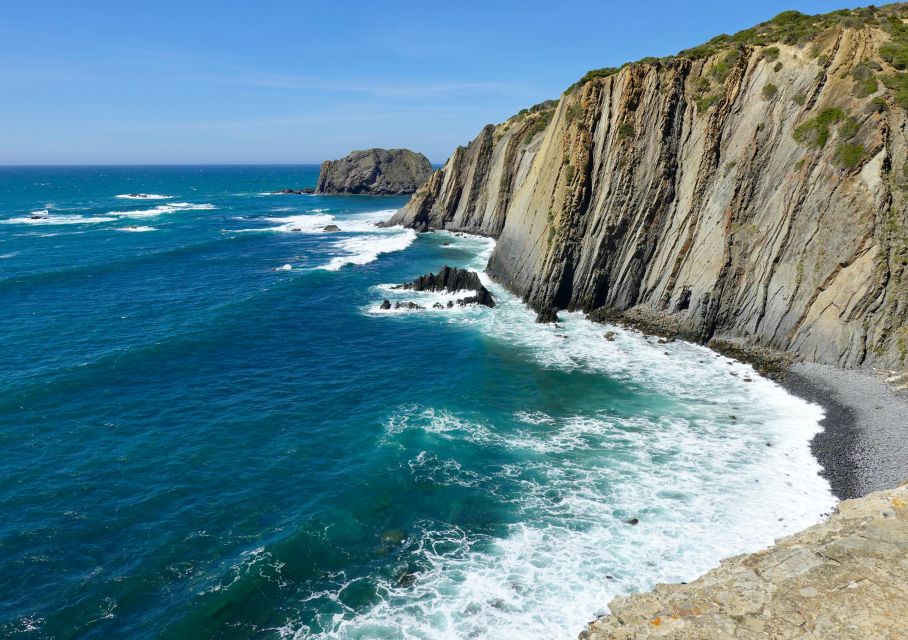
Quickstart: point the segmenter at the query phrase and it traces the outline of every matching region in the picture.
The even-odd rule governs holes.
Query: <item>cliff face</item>
[[[456,229],[498,237],[487,271],[538,310],[550,306],[635,321],[701,341],[727,337],[761,347],[792,351],[810,360],[847,367],[905,365],[908,328],[908,122],[901,98],[876,79],[897,73],[879,52],[891,36],[877,27],[830,28],[806,46],[740,46],[700,58],[636,63],[569,89],[554,108],[523,113],[498,126],[488,126],[467,147],[458,149],[391,221],[420,229]]]
[[[319,176],[315,192],[322,194],[348,194],[393,195],[414,193],[432,174],[431,164],[424,155],[405,149],[374,149],[354,151],[340,160],[325,161],[321,164]]]

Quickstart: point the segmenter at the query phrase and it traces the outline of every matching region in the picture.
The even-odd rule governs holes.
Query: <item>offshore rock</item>
[[[453,268],[446,265],[436,274],[429,273],[421,276],[412,282],[395,286],[394,289],[404,289],[418,291],[442,291],[455,292],[465,290],[474,290],[477,294],[456,301],[462,306],[468,304],[479,304],[490,307],[494,307],[495,303],[489,291],[481,282],[477,273],[469,270],[458,268]]]
[[[496,237],[487,272],[536,309],[580,310],[641,327],[645,331],[704,343],[717,338],[842,367],[904,368],[908,361],[908,124],[903,96],[885,82],[901,73],[880,52],[891,40],[879,24],[859,23],[828,29],[801,47],[777,42],[770,46],[743,44],[699,57],[642,61],[574,85],[555,103],[542,104],[499,125],[487,125],[468,146],[460,147],[389,222],[420,230],[444,229]],[[855,82],[871,65],[878,77],[870,89],[859,90]]]
[[[615,598],[609,605],[610,615],[593,622],[579,637],[584,640],[646,640],[654,637],[669,640],[732,638],[751,640],[821,639],[854,640],[908,637],[908,627],[903,612],[908,593],[908,484],[898,488],[870,494],[862,498],[841,502],[836,513],[825,522],[780,540],[766,550],[724,560],[720,566],[689,584],[659,585],[651,592]]]
[[[413,193],[428,179],[432,172],[431,164],[424,155],[405,149],[373,149],[354,151],[342,159],[322,162],[315,193],[328,194],[400,195]]]

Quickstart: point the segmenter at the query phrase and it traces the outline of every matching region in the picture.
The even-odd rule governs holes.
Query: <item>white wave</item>
[[[400,229],[387,233],[362,235],[344,239],[334,243],[333,248],[344,253],[318,268],[330,271],[336,271],[347,265],[363,265],[374,261],[380,255],[403,250],[410,246],[416,239],[416,232],[410,229]]]
[[[138,218],[155,217],[160,215],[182,211],[211,210],[216,209],[216,206],[208,203],[198,204],[182,202],[178,202],[158,205],[150,209],[127,211],[111,211],[106,215],[127,218]]]
[[[423,311],[437,313],[483,313],[487,308],[481,305],[471,305],[463,306],[457,305],[457,300],[470,296],[476,295],[476,290],[462,290],[454,292],[442,291],[416,291],[396,288],[395,284],[387,283],[378,285],[373,288],[377,295],[376,300],[365,308],[366,314],[411,313],[415,311]],[[398,302],[403,303],[412,302],[423,308],[415,310],[404,307],[395,310],[393,305]],[[389,310],[381,310],[381,301],[385,299],[389,300],[393,307]],[[441,304],[441,308],[434,306]],[[452,306],[448,307],[449,301]]]
[[[114,197],[119,199],[142,200],[159,200],[170,199],[174,196],[169,195],[153,194],[136,193],[132,194],[121,194]]]
[[[478,488],[506,500],[520,516],[502,537],[471,535],[455,527],[429,523],[408,535],[403,555],[419,568],[408,581],[377,579],[380,602],[367,609],[318,619],[321,636],[292,621],[282,630],[285,637],[466,639],[573,638],[617,595],[650,589],[658,582],[689,581],[713,567],[722,558],[760,548],[816,522],[836,504],[808,442],[820,429],[823,409],[796,398],[746,365],[686,342],[660,343],[635,331],[592,323],[578,313],[561,313],[558,325],[541,325],[518,298],[480,274],[496,299],[496,309],[473,313],[437,314],[444,321],[473,327],[504,348],[517,349],[542,368],[598,374],[655,396],[633,416],[607,407],[581,414],[554,415],[529,407],[515,411],[510,425],[494,424],[439,408],[415,404],[398,407],[388,418],[382,445],[401,447],[416,435],[446,442],[432,451],[455,451],[450,447],[479,447],[501,452],[502,465],[469,469],[470,456],[448,458],[422,451],[407,463],[415,478]],[[451,245],[474,242],[478,256],[468,266],[482,269],[493,244],[490,240],[454,238]],[[326,603],[346,587],[346,583],[313,597]],[[389,285],[380,285],[375,291],[388,298]],[[415,301],[415,292],[395,292]]]
[[[47,210],[41,210],[32,213],[30,216],[5,219],[0,221],[3,224],[47,225],[95,224],[99,223],[115,221],[117,218],[106,216],[59,215],[50,215]]]
[[[291,271],[293,268],[291,264],[285,264],[283,265],[275,268],[274,271]]]
[[[123,227],[117,229],[118,231],[129,232],[146,232],[155,231],[156,229],[155,227],[147,226],[129,226]]]

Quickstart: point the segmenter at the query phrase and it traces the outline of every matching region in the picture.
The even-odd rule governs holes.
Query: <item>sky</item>
[[[718,35],[746,28],[791,8],[815,14],[851,5],[820,0],[766,0],[756,2],[525,0],[521,2],[471,1],[436,2],[238,1],[227,0],[83,1],[4,0],[0,30],[0,164],[99,164],[314,163],[343,156],[351,150],[373,147],[407,147],[426,154],[433,162],[442,163],[458,145],[468,143],[486,123],[499,123],[523,108],[560,94],[589,69],[611,66],[650,55],[669,55]]]

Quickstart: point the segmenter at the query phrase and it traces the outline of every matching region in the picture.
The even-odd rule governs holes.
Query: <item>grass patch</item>
[[[761,94],[764,100],[770,100],[775,97],[778,92],[778,88],[775,84],[771,83],[767,83],[762,89]]]
[[[908,73],[902,72],[883,76],[882,80],[885,86],[891,91],[896,102],[903,108],[908,109]]]
[[[582,114],[583,110],[581,104],[572,104],[567,107],[566,112],[566,120],[569,125]]]
[[[792,101],[797,105],[802,106],[806,103],[807,97],[804,93],[799,93],[792,97]]]
[[[764,48],[761,53],[761,58],[769,62],[774,61],[778,59],[780,53],[780,49],[775,46]]]
[[[631,124],[627,123],[622,123],[618,128],[618,134],[620,138],[624,138],[633,137],[635,133],[635,129]]]
[[[858,122],[852,117],[848,117],[839,126],[838,130],[841,137],[846,140],[853,138],[858,133],[860,126]]]
[[[783,67],[783,66],[782,62],[776,62],[776,63],[773,68],[774,73],[775,72],[779,72]]]
[[[841,109],[835,108],[825,108],[817,116],[806,121],[794,129],[793,136],[796,141],[807,146],[824,147],[829,137],[829,127],[833,124],[840,122],[846,118],[845,114]]]
[[[720,100],[721,95],[717,93],[711,93],[700,97],[696,101],[698,112],[698,114],[703,114]]]
[[[837,146],[834,157],[835,164],[841,168],[846,169],[854,169],[862,163],[865,149],[863,145],[856,144],[842,143]]]
[[[554,114],[554,108],[546,111],[537,112],[536,119],[525,132],[522,139],[522,143],[528,143],[532,141],[537,134],[545,130],[551,121]]]

